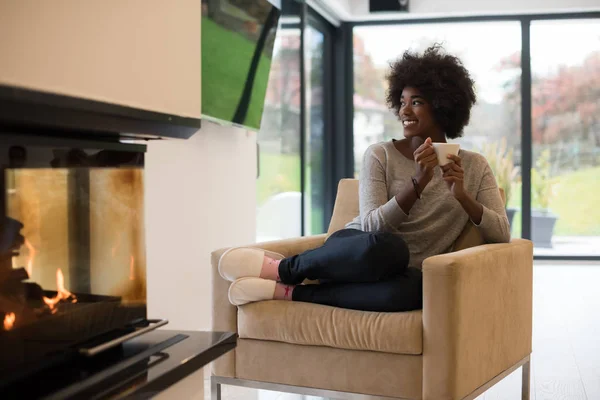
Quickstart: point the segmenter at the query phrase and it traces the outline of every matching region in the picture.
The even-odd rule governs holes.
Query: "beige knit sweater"
[[[421,268],[423,260],[431,256],[450,252],[454,243],[467,223],[469,217],[457,200],[453,197],[442,177],[441,168],[436,168],[434,176],[408,214],[403,213],[394,196],[407,185],[412,185],[411,177],[416,173],[415,163],[404,156],[397,150],[392,140],[370,146],[365,153],[359,183],[360,215],[345,227],[369,231],[383,231],[397,233],[406,241],[411,255],[410,266]],[[483,216],[478,228],[487,243],[509,242],[510,238],[509,226],[504,205],[500,196],[497,183],[486,159],[478,153],[463,150],[459,153],[464,171],[464,189],[483,205]]]

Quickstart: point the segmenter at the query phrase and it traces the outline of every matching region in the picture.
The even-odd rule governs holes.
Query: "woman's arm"
[[[415,150],[416,173],[415,178],[418,186],[416,191],[412,180],[408,180],[400,191],[395,196],[388,200],[388,192],[386,178],[386,157],[384,149],[379,145],[370,146],[365,153],[359,181],[359,200],[362,229],[366,231],[393,231],[408,218],[408,214],[419,197],[417,193],[421,194],[432,178],[434,170],[438,163],[436,155],[431,144],[431,139],[429,139]]]
[[[476,225],[479,225],[481,222],[484,210],[484,206],[471,196],[468,192],[464,192],[462,196],[457,197],[457,199],[463,208],[469,216],[470,220]]]
[[[409,199],[404,206],[410,204],[406,213],[395,197],[388,199],[388,192],[386,179],[385,160],[385,150],[379,145],[374,145],[369,147],[365,153],[359,179],[359,204],[362,229],[366,231],[395,231],[398,226],[408,218],[408,212],[416,200],[416,195],[411,181],[402,192],[406,192],[406,198]],[[410,196],[415,196],[411,203],[410,201]],[[412,193],[409,193],[409,188]]]
[[[510,241],[510,230],[504,204],[500,195],[497,183],[486,159],[482,157],[468,167],[471,168],[480,168],[484,170],[475,199],[466,191],[463,184],[464,171],[462,167],[462,161],[461,157],[449,154],[448,158],[455,162],[446,165],[442,167],[444,180],[448,183],[449,189],[468,215],[473,223],[477,226],[484,240],[488,243],[505,243]]]
[[[416,173],[414,177],[411,177],[411,182],[396,194],[395,198],[404,213],[408,215],[411,209],[433,177],[434,172],[434,168],[438,166],[438,160],[430,138],[429,138],[419,145],[419,139],[417,139],[417,148],[413,154],[415,161]],[[413,184],[412,178],[415,180]]]
[[[479,221],[471,217],[472,222],[476,225],[486,243],[506,243],[510,241],[510,229],[504,203],[501,197],[497,183],[492,171],[487,162],[485,168],[481,183],[475,200],[481,205],[482,212]]]

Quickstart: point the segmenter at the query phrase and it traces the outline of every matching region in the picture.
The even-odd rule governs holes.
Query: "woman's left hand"
[[[451,192],[455,198],[460,200],[465,194],[463,183],[464,171],[462,167],[462,160],[459,156],[453,155],[448,155],[448,158],[453,161],[441,167],[443,172],[443,179],[446,181]]]

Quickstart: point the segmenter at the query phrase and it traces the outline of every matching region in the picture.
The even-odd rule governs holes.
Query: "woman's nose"
[[[400,117],[405,116],[411,115],[412,114],[412,110],[409,105],[404,105],[406,106],[401,107],[398,114],[399,114]]]

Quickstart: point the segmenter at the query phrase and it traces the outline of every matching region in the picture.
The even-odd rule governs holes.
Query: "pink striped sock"
[[[276,260],[266,256],[264,258],[260,275],[260,278],[277,281],[280,281],[278,270],[279,268],[280,260]]]

